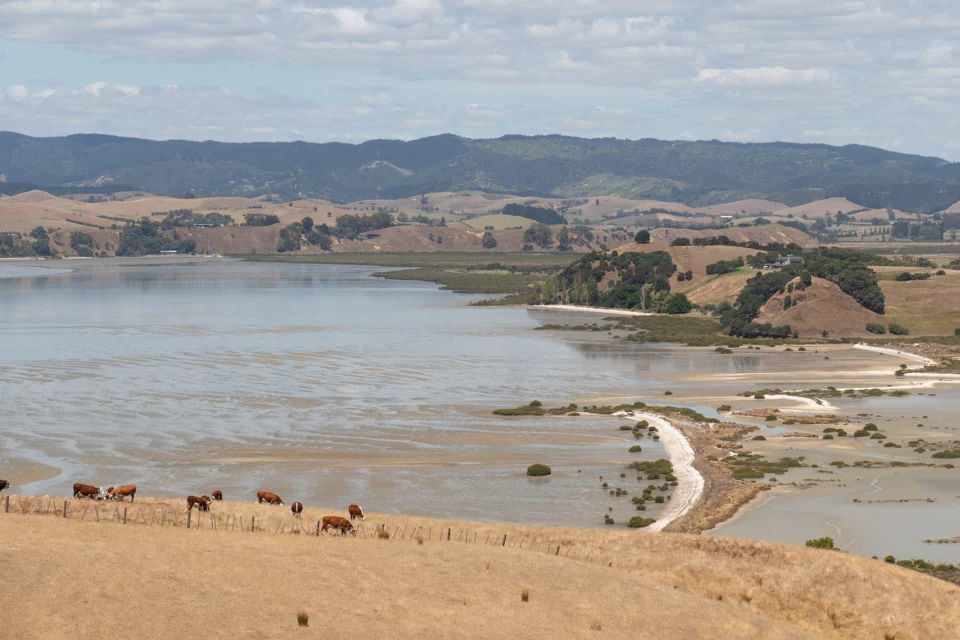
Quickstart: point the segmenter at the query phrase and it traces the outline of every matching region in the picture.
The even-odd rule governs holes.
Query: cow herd
[[[108,487],[105,491],[100,487],[77,482],[73,486],[73,496],[78,499],[109,500],[123,500],[128,496],[133,503],[138,488],[134,483]],[[366,519],[360,504],[349,504],[348,509],[349,519],[339,516],[323,516],[321,531],[326,532],[329,528],[342,534],[357,534],[351,521],[355,519]],[[188,496],[186,502],[189,510],[196,508],[201,512],[209,512],[212,502],[223,500],[223,492],[215,489],[210,495]],[[258,504],[284,505],[282,498],[273,492],[258,489],[256,496]],[[291,504],[291,512],[295,518],[301,517],[304,507],[301,502],[297,501]],[[0,480],[0,491],[9,486],[8,481]]]

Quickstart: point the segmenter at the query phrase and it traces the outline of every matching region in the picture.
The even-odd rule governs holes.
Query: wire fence
[[[164,503],[107,503],[94,500],[8,495],[3,497],[1,513],[66,518],[76,520],[144,527],[168,527],[197,530],[278,535],[297,535],[321,537],[341,537],[340,530],[323,531],[322,521],[313,521],[298,517],[264,517],[251,514],[239,514],[220,511],[201,511]],[[369,525],[362,521],[357,524],[354,535],[359,538],[414,542],[418,544],[479,544],[496,547],[526,550],[574,559],[590,561],[594,557],[590,550],[577,548],[576,543],[550,540],[508,532],[497,532],[485,523],[472,530],[470,528],[402,523],[378,523]]]

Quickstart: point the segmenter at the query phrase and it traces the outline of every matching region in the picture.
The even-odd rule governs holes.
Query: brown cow
[[[223,499],[223,495],[221,491],[219,490],[213,490],[212,495],[213,499],[217,501],[222,501]]]
[[[350,504],[348,508],[349,515],[351,520],[358,518],[362,520],[366,518],[365,517],[362,508],[359,504]]]
[[[280,496],[275,493],[262,490],[258,490],[256,495],[259,504],[265,502],[272,505],[282,505],[284,504]]]
[[[10,484],[7,480],[0,479],[0,491],[10,486]]]
[[[78,499],[85,498],[100,500],[104,500],[104,493],[101,487],[98,487],[81,483],[75,483],[73,486],[73,496]]]
[[[134,484],[127,484],[114,487],[109,487],[107,490],[107,495],[109,499],[123,501],[124,497],[129,496],[132,503],[133,501],[138,487]]]
[[[209,511],[210,501],[206,496],[188,496],[187,501],[188,509],[198,508],[198,511],[205,512]]]
[[[348,532],[356,536],[356,531],[353,527],[352,523],[347,519],[340,516],[324,516],[322,519],[322,524],[321,531],[324,532],[329,528],[335,529],[340,531],[341,535],[346,535]]]
[[[292,503],[291,507],[291,511],[294,517],[301,517],[303,509],[303,504],[297,500],[296,502]]]

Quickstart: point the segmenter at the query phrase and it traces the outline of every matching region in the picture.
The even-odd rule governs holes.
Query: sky
[[[411,139],[446,132],[472,137],[552,133],[596,137],[857,143],[960,161],[960,11],[955,0],[663,0],[331,0],[0,0],[0,129],[41,136],[91,132],[162,139],[360,141],[375,138]]]

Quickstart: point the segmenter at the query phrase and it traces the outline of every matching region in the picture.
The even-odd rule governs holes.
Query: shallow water
[[[878,384],[890,384],[896,359],[842,348],[797,352],[738,350],[732,355],[623,341],[592,332],[533,331],[542,322],[556,322],[568,314],[553,311],[467,306],[472,297],[448,293],[431,284],[381,280],[370,276],[381,268],[178,259],[148,261],[100,260],[71,264],[73,271],[36,273],[38,269],[0,263],[0,392],[5,409],[0,420],[0,475],[14,482],[16,493],[66,494],[74,481],[110,484],[135,481],[144,495],[173,496],[223,490],[228,499],[250,499],[260,487],[309,504],[343,505],[356,500],[370,510],[542,524],[598,526],[610,507],[618,524],[637,514],[628,498],[609,498],[600,478],[637,495],[645,484],[619,475],[630,460],[664,457],[659,444],[645,437],[641,456],[626,453],[634,437],[617,429],[620,419],[583,417],[497,418],[491,410],[539,399],[547,405],[635,400],[694,406],[708,412],[738,392],[768,386],[794,388],[837,384],[845,371],[873,369]],[[784,526],[778,510],[783,504],[807,524],[820,536],[830,533],[819,514],[842,512],[843,498],[795,503],[779,496],[770,507],[753,510],[721,533],[794,540],[805,527]],[[948,395],[933,404],[920,397],[869,399],[848,409],[878,412],[888,404],[905,412],[950,414]],[[552,465],[554,476],[529,480],[523,470],[534,461]],[[899,518],[896,508],[881,506],[878,518]],[[921,538],[922,523],[915,523],[908,539]],[[937,519],[936,533],[949,530],[950,522]],[[655,506],[641,515],[656,517]]]
[[[247,263],[228,261],[170,262],[147,265],[116,260],[86,264],[71,272],[25,278],[20,266],[0,282],[0,317],[4,337],[0,349],[0,390],[6,406],[0,427],[0,468],[14,469],[28,460],[61,470],[55,477],[9,477],[20,493],[66,493],[74,480],[104,484],[135,481],[145,494],[174,495],[221,490],[233,497],[251,496],[261,486],[316,505],[359,501],[376,510],[560,524],[598,524],[608,505],[598,477],[620,472],[633,439],[616,430],[619,420],[552,418],[512,420],[492,417],[491,409],[537,399],[564,403],[581,396],[635,393],[650,351],[631,347],[632,357],[603,353],[603,348],[530,330],[539,323],[522,309],[468,307],[468,297],[442,292],[432,285],[375,279],[365,267]],[[532,462],[551,463],[554,477],[529,481],[522,471]],[[645,458],[664,455],[657,442],[644,441]]]

